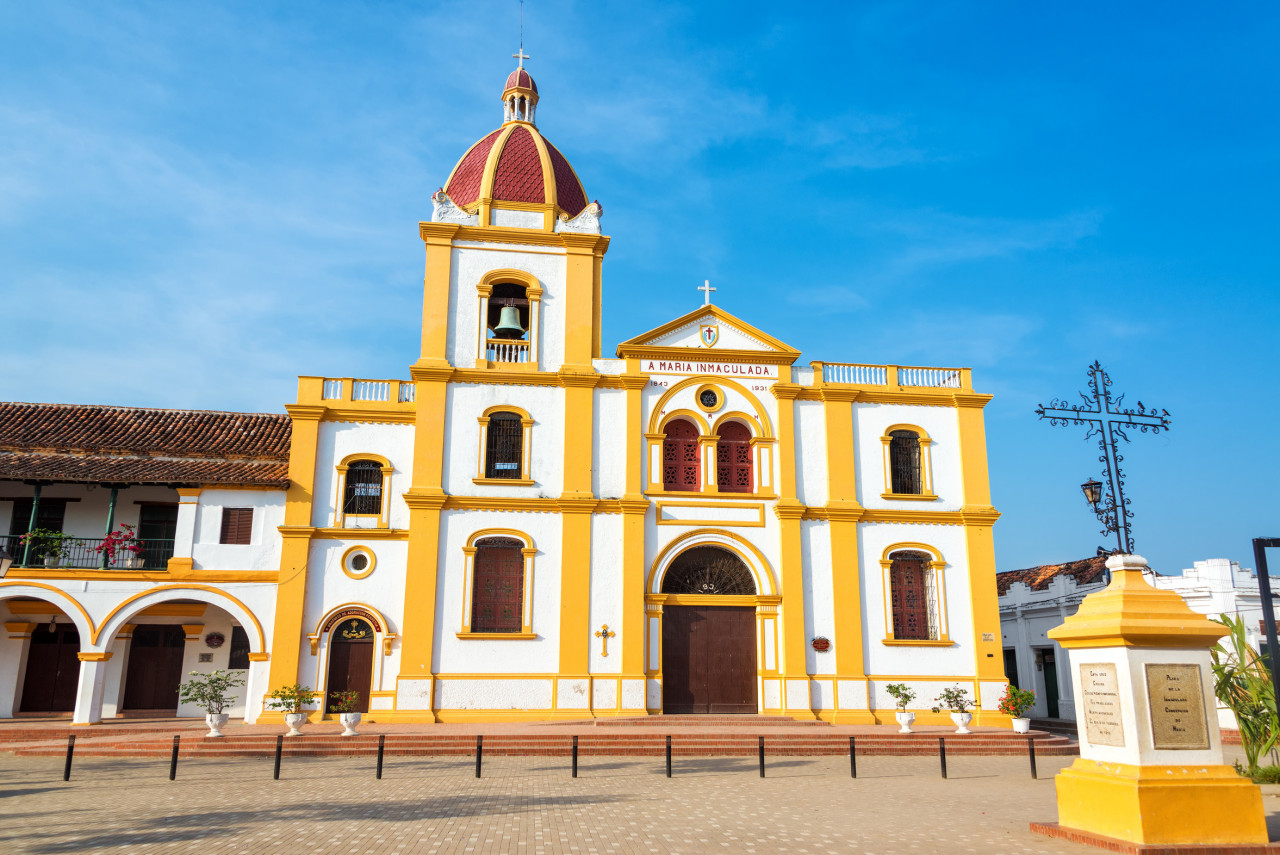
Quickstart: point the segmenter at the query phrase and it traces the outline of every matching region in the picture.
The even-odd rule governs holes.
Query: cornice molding
[[[286,411],[293,420],[312,420],[319,421],[325,413],[327,408],[323,406],[295,404],[285,404]]]

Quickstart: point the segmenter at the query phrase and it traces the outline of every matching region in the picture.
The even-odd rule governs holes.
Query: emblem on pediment
[[[709,348],[714,346],[717,342],[719,337],[719,332],[718,325],[708,324],[704,324],[699,326],[699,337],[701,342],[704,346]]]

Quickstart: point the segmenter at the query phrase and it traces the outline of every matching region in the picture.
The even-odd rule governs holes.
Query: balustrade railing
[[[415,384],[411,381],[334,378],[321,378],[320,397],[321,401],[333,401],[405,403],[412,403],[415,399]]]
[[[516,363],[529,363],[529,342],[516,340],[490,339],[487,342],[486,359],[493,362]]]
[[[814,369],[819,369],[823,383],[871,386],[897,386],[903,388],[969,389],[969,369],[887,365],[815,362]]]
[[[18,535],[0,536],[0,546],[12,556],[15,567],[51,567],[73,569],[93,569],[102,567],[103,554],[97,547],[104,542],[104,538],[65,537],[57,545],[33,543],[29,554]],[[141,552],[117,550],[113,561],[108,564],[108,570],[164,570],[174,551],[174,539],[148,538],[140,542]]]

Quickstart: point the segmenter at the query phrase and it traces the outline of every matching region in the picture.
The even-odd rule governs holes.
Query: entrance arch
[[[368,712],[375,657],[375,632],[371,624],[363,617],[353,615],[344,618],[331,628],[328,646],[328,658],[324,708],[326,713],[336,713],[333,692],[358,692],[353,712]]]
[[[92,623],[78,602],[58,589],[38,583],[0,586],[0,614],[4,615],[5,635],[0,637],[0,659],[9,664],[0,667],[5,685],[0,691],[0,717],[8,717],[16,713],[57,715],[71,714],[75,708],[81,665],[79,654],[90,638]]]

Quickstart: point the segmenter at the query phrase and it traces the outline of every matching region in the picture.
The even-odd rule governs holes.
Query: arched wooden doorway
[[[326,713],[335,713],[333,692],[354,691],[358,693],[355,711],[368,712],[375,650],[375,636],[373,627],[363,618],[348,616],[339,621],[332,629],[329,639],[329,649],[325,707]]]
[[[756,607],[715,604],[716,597],[757,594],[753,573],[734,552],[715,546],[698,546],[685,551],[674,560],[663,578],[661,593],[698,598],[697,604],[665,604],[662,615],[663,713],[670,714],[756,714],[757,710]]]
[[[77,628],[51,605],[54,614],[52,620],[39,622],[31,628],[19,711],[26,713],[68,713],[74,710],[77,693],[80,664],[78,654],[81,650],[80,637]]]

